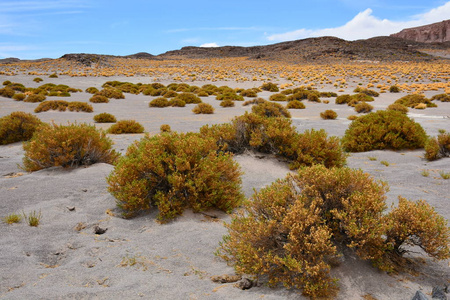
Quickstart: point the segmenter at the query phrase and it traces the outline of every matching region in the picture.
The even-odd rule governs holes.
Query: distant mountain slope
[[[437,43],[450,42],[450,20],[444,20],[444,21],[423,26],[411,28],[404,29],[398,33],[390,35],[393,37],[403,38],[403,39],[426,43]]]

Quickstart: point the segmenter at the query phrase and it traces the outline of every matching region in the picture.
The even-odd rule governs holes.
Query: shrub
[[[248,90],[242,90],[244,91],[240,92],[240,95],[244,97],[257,97],[257,92],[255,90],[251,89],[246,89]]]
[[[99,94],[92,96],[89,100],[90,102],[95,103],[108,103],[109,101],[110,100],[106,97],[102,95],[97,95]]]
[[[160,127],[160,131],[161,133],[166,132],[171,132],[171,128],[170,125],[166,124],[162,124]]]
[[[357,119],[359,117],[355,115],[351,115],[347,117],[347,119],[352,121]]]
[[[25,141],[31,139],[32,135],[36,130],[42,123],[40,119],[28,113],[22,112],[14,112],[9,115],[0,118],[0,145],[3,145],[13,143],[20,141]]]
[[[179,133],[173,132],[144,138],[129,147],[125,156],[118,161],[114,170],[107,179],[109,190],[117,200],[117,204],[123,211],[125,216],[129,217],[142,210],[148,210],[156,206],[159,211],[158,219],[163,222],[182,214],[183,210],[188,206],[197,212],[206,210],[213,207],[228,212],[241,204],[243,196],[240,190],[240,171],[237,163],[232,160],[231,154],[217,152],[218,148],[214,139],[201,137],[195,133]]]
[[[343,146],[347,151],[356,152],[360,152],[374,150],[391,149],[395,150],[406,149],[414,149],[424,147],[427,136],[420,124],[416,123],[401,112],[389,110],[390,111],[379,111],[359,117],[350,124],[342,140]]]
[[[0,89],[0,96],[8,98],[12,98],[14,96],[15,92],[13,89],[8,86],[7,86],[4,88]]]
[[[379,95],[379,93],[373,90],[372,90],[365,88],[358,87],[352,92],[358,93],[362,93],[372,97],[378,97]]]
[[[266,102],[267,101],[262,98],[259,97],[251,100],[249,100],[246,101],[241,105],[244,106],[255,104],[258,104]]]
[[[105,112],[106,113],[101,113],[93,117],[94,121],[98,123],[114,123],[117,121],[114,115],[110,114]]]
[[[305,109],[305,104],[304,106],[303,102],[296,100],[292,100],[294,101],[289,101],[286,106],[286,108],[291,109]]]
[[[202,102],[202,101],[199,97],[192,93],[187,92],[183,92],[183,93],[177,95],[174,99],[178,99],[182,100],[187,104],[197,104]]]
[[[390,86],[389,91],[391,93],[398,93],[400,92],[400,88],[398,86],[394,85],[392,86]]]
[[[105,88],[95,94],[97,95],[101,95],[111,99],[111,98],[118,99],[124,99],[125,97],[122,91],[119,90],[114,88]]]
[[[196,105],[192,111],[196,114],[212,114],[214,113],[214,109],[211,104],[205,103],[200,103]]]
[[[17,101],[23,101],[26,97],[26,95],[22,93],[16,93],[18,94],[14,94],[14,96],[12,98]]]
[[[62,100],[49,100],[41,103],[35,108],[34,112],[36,113],[43,112],[51,110],[67,111],[66,110],[69,104],[69,102]]]
[[[284,107],[280,104],[267,101],[263,102],[253,106],[252,108],[252,112],[259,115],[267,117],[280,117],[282,116],[287,118],[291,118],[291,115],[289,111]]]
[[[112,142],[102,130],[97,130],[94,126],[86,124],[70,124],[65,126],[54,124],[50,126],[41,126],[34,134],[30,141],[24,143],[23,147],[25,151],[23,162],[25,170],[31,172],[55,166],[70,167],[75,167],[83,165],[91,165],[99,162],[112,163],[115,161],[118,155],[112,148]]]
[[[354,108],[357,113],[367,113],[372,111],[373,110],[373,106],[365,102],[360,102],[362,103],[358,103]]]
[[[19,83],[11,83],[6,86],[9,88],[10,88],[15,91],[21,92],[25,92],[27,89],[23,84]]]
[[[7,86],[13,83],[9,80],[7,80],[3,82],[2,84],[3,86]]]
[[[223,100],[238,101],[242,101],[244,100],[243,96],[237,94],[233,91],[232,90],[224,93],[222,93],[217,95],[216,98],[218,100]]]
[[[49,78],[58,78],[58,75],[55,73],[51,73],[53,74],[49,75]]]
[[[274,101],[287,101],[287,97],[288,98],[285,94],[279,93],[275,94],[272,94],[269,99],[269,100]]]
[[[207,92],[203,90],[200,90],[197,92],[197,96],[202,97],[207,97],[209,96],[208,92]]]
[[[439,94],[432,96],[430,100],[438,100],[442,102],[450,102],[450,95],[446,93],[441,93],[443,94]]]
[[[279,92],[279,88],[278,88],[277,84],[272,83],[270,82],[266,82],[268,83],[264,83],[261,87],[260,86],[261,90],[273,92]]]
[[[176,98],[169,100],[169,105],[173,107],[185,107],[186,105],[186,104],[183,100]]]
[[[22,101],[27,102],[33,102],[31,103],[41,102],[45,100],[47,98],[43,95],[39,94],[30,94]]]
[[[8,224],[19,223],[21,220],[21,215],[20,215],[13,213],[3,218],[3,222],[7,223]]]
[[[336,97],[335,102],[337,104],[345,104],[349,103],[352,99],[352,97],[348,94],[342,94],[344,95],[340,95]]]
[[[320,92],[319,95],[319,97],[327,97],[325,98],[333,97],[337,97],[338,95],[337,93],[333,92]]]
[[[111,126],[107,131],[108,133],[115,134],[138,133],[143,133],[144,131],[144,127],[139,123],[134,120],[121,120]]]
[[[337,289],[336,280],[330,277],[329,271],[339,255],[338,249],[347,248],[353,249],[360,258],[370,260],[381,269],[388,269],[394,266],[393,262],[403,254],[401,247],[409,243],[417,244],[429,254],[439,259],[449,258],[449,231],[444,218],[436,214],[430,206],[421,200],[416,204],[401,199],[398,208],[394,208],[391,213],[385,215],[387,185],[382,182],[376,182],[367,174],[361,171],[347,168],[335,168],[327,169],[319,164],[311,167],[300,169],[297,175],[290,174],[284,179],[278,181],[256,193],[244,205],[243,210],[233,214],[231,223],[226,225],[228,233],[223,239],[216,254],[233,266],[238,274],[252,274],[260,278],[267,278],[269,286],[275,286],[280,283],[289,288],[300,288],[306,296],[314,297],[332,296]]]
[[[374,99],[373,97],[368,95],[364,93],[359,93],[357,94],[351,95],[351,100],[346,104],[350,105],[350,101],[351,103],[353,101],[355,104],[362,101],[366,102],[370,102],[374,101]],[[353,106],[352,104],[351,106]]]
[[[166,98],[173,98],[177,96],[178,94],[177,92],[169,90],[167,90],[160,95]],[[198,96],[200,96],[199,94]]]
[[[387,110],[390,110],[397,111],[401,112],[405,114],[408,112],[408,108],[405,106],[401,104],[397,103],[394,103],[390,104],[387,108]]]
[[[436,107],[436,104],[433,103],[423,95],[419,94],[410,94],[412,95],[407,95],[403,97],[402,97],[394,102],[395,103],[401,104],[407,107],[415,108],[418,104],[425,104],[427,108],[428,107]]]
[[[149,103],[150,108],[151,107],[166,107],[170,106],[168,99],[167,99],[163,97],[159,97],[154,99]]]
[[[321,99],[320,101],[319,96],[313,93],[309,93],[307,97],[308,101],[321,103]]]
[[[335,111],[331,110],[325,110],[325,111],[320,113],[320,117],[325,120],[330,119],[336,119],[337,117],[337,113]]]
[[[99,92],[99,90],[95,87],[88,87],[85,91],[86,93],[95,94]]]
[[[235,105],[234,101],[228,99],[226,100],[221,101],[220,106],[225,107],[234,107]]]
[[[72,111],[81,112],[79,111],[85,112],[89,112],[87,113],[93,112],[93,107],[89,104],[85,102],[72,101],[74,102],[68,102],[67,110]]]
[[[449,157],[450,155],[450,133],[446,132],[443,132],[439,134],[437,138],[432,138],[428,140],[427,141],[425,145],[425,158],[430,161],[432,160],[436,160],[445,157]]]

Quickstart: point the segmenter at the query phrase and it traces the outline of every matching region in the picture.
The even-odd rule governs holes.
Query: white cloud
[[[439,7],[432,9],[426,13],[414,16],[409,21],[393,21],[386,19],[380,19],[372,15],[372,10],[369,8],[364,11],[359,13],[351,20],[341,27],[318,29],[314,30],[308,29],[302,29],[268,36],[267,39],[271,41],[284,41],[300,39],[311,37],[328,36],[334,36],[348,40],[364,39],[376,36],[384,36],[398,32],[405,28],[414,27],[442,21],[449,18],[450,14],[450,1]]]
[[[205,43],[199,46],[201,47],[205,47],[209,48],[214,47],[218,47],[220,46],[216,43]]]

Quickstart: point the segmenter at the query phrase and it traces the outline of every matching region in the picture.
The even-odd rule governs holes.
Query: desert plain
[[[248,290],[241,290],[232,283],[215,283],[210,276],[229,274],[233,276],[235,270],[213,254],[226,231],[223,222],[230,222],[230,215],[217,211],[194,213],[188,210],[180,217],[166,224],[157,223],[155,210],[128,220],[122,218],[105,180],[115,166],[102,163],[74,169],[55,167],[27,174],[20,167],[24,153],[21,142],[0,146],[0,218],[12,213],[42,212],[40,225],[32,228],[23,220],[16,224],[0,223],[0,299],[305,299],[298,290],[288,290],[283,287],[269,288],[262,282]],[[82,91],[67,97],[47,97],[47,100],[88,101],[92,95],[85,92],[88,87],[100,88],[105,82],[114,80],[135,83],[186,83],[199,86],[206,84],[236,88],[256,88],[269,81],[285,88],[305,86],[325,92],[330,91],[340,94],[352,94],[356,87],[367,87],[382,92],[371,104],[375,111],[382,110],[401,97],[416,92],[428,97],[450,91],[449,62],[431,63],[402,63],[399,68],[377,62],[362,62],[335,67],[335,74],[327,74],[327,66],[313,65],[297,70],[277,64],[271,69],[260,62],[245,62],[249,69],[236,67],[231,71],[213,71],[190,76],[201,67],[196,60],[180,65],[174,60],[166,71],[155,65],[152,73],[108,70],[108,74],[95,73],[95,67],[76,70],[77,66],[70,65],[71,74],[53,66],[11,64],[1,67],[0,82],[7,80],[35,88],[45,83],[64,84]],[[234,107],[221,107],[214,96],[202,97],[203,102],[211,104],[215,109],[214,115],[193,114],[193,103],[183,107],[149,108],[149,102],[156,97],[125,93],[125,99],[111,99],[109,103],[91,103],[94,113],[53,111],[34,113],[37,103],[27,103],[0,96],[0,118],[18,110],[33,113],[45,122],[64,124],[76,122],[92,124],[105,130],[111,125],[94,123],[93,115],[103,112],[112,113],[118,120],[133,119],[142,124],[149,135],[157,135],[162,124],[169,124],[173,131],[198,131],[202,125],[225,123],[251,109],[237,100]],[[399,194],[411,200],[425,199],[446,219],[450,219],[450,183],[439,174],[450,172],[450,158],[427,162],[423,149],[398,151],[380,150],[348,154],[347,167],[362,169],[375,179],[387,182],[390,188],[387,197],[388,206],[397,203]],[[450,260],[435,261],[414,247],[409,255],[414,261],[411,271],[397,274],[387,274],[372,267],[369,262],[361,260],[349,250],[339,266],[332,269],[340,289],[336,299],[411,299],[419,289],[430,299],[433,286],[444,286],[450,284]],[[334,104],[335,96],[318,103],[304,100],[306,109],[291,109],[292,123],[300,133],[309,128],[324,129],[329,135],[342,137],[351,122],[347,116],[358,115],[351,106]],[[242,189],[246,196],[291,172],[286,163],[271,155],[247,152],[234,157],[243,170]],[[421,124],[429,136],[437,136],[440,129],[450,130],[450,102],[435,101],[437,108],[409,109],[408,116]],[[144,134],[108,135],[114,142],[114,148],[123,154],[131,143],[142,138]],[[336,120],[323,120],[319,113],[329,109],[338,113]],[[390,93],[386,87],[394,84],[405,87],[399,93]],[[274,92],[260,91],[257,96],[267,100]],[[94,232],[96,226],[107,230],[102,235]],[[38,84],[32,80],[39,76],[44,80]],[[321,76],[302,76],[316,71]],[[58,73],[58,78],[48,78],[51,73]],[[228,64],[219,60],[217,65]],[[237,59],[236,66],[243,62]]]

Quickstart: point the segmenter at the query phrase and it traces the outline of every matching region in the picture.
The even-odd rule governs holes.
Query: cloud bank
[[[344,25],[339,27],[313,30],[309,29],[300,29],[293,31],[278,34],[274,34],[267,37],[268,41],[285,41],[301,39],[310,37],[331,36],[335,36],[343,39],[350,40],[365,39],[377,36],[386,36],[400,31],[405,28],[414,27],[442,21],[450,17],[450,1],[445,4],[431,10],[426,13],[414,16],[412,20],[404,21],[393,21],[386,19],[380,19],[372,15],[373,11],[369,8],[358,14],[351,20]]]
[[[218,47],[220,46],[216,43],[205,43],[199,46],[202,47],[209,48],[214,47]]]

